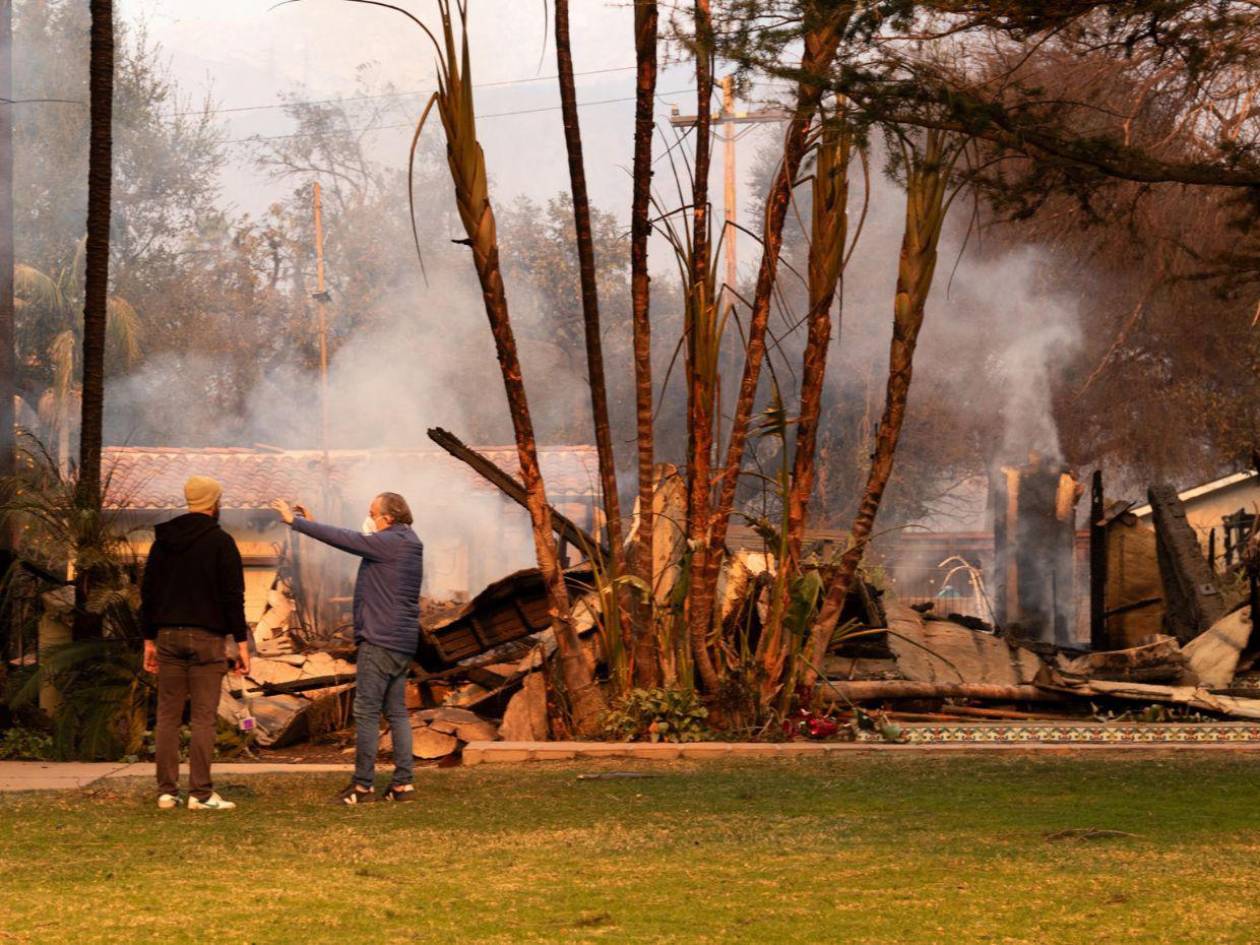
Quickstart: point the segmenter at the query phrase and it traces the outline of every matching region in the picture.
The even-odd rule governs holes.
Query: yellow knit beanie
[[[187,480],[184,490],[189,512],[211,513],[222,494],[222,487],[215,479],[203,476],[193,476]]]

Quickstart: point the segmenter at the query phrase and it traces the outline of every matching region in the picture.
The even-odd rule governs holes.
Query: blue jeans
[[[413,751],[412,732],[405,703],[405,685],[411,657],[364,641],[358,648],[354,714],[356,726],[356,760],[354,781],[364,787],[371,787],[374,782],[379,739],[379,721],[383,711],[390,723],[395,767],[393,784],[405,785],[413,782]]]

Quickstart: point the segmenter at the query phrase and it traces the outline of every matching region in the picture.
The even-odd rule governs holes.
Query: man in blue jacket
[[[358,648],[354,711],[356,726],[356,768],[353,782],[339,796],[339,802],[354,805],[374,800],[374,777],[379,738],[379,721],[383,710],[391,726],[395,769],[391,784],[384,796],[386,800],[407,801],[414,797],[412,735],[405,700],[405,680],[419,643],[419,605],[423,568],[423,546],[413,530],[411,511],[401,494],[385,492],[374,498],[360,532],[317,523],[298,505],[294,511],[285,500],[276,500],[271,505],[293,530],[361,558],[353,598],[354,635]]]

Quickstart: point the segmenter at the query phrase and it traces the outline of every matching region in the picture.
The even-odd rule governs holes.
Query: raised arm
[[[291,524],[294,531],[310,537],[343,551],[376,561],[382,560],[384,549],[383,539],[377,535],[366,536],[357,531],[328,525],[295,516]]]
[[[376,535],[366,536],[359,532],[318,523],[308,518],[303,514],[295,514],[295,510],[284,499],[277,499],[271,503],[271,507],[279,514],[282,520],[296,531],[343,551],[376,561],[383,560],[385,548],[381,538]],[[306,511],[299,505],[297,509],[304,513]]]

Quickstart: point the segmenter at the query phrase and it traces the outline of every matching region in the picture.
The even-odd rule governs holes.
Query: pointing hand
[[[291,525],[294,520],[294,514],[288,502],[282,499],[277,499],[272,502],[270,507],[278,513],[285,524]]]

